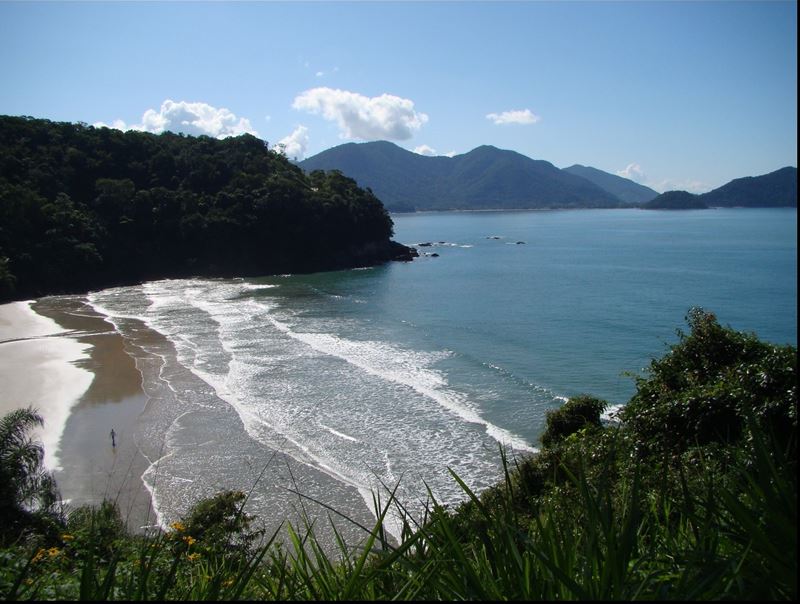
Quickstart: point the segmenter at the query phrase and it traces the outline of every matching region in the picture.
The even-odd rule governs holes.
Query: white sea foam
[[[280,331],[320,352],[337,357],[372,375],[406,386],[439,404],[466,422],[483,425],[487,433],[498,442],[518,450],[537,451],[522,439],[486,420],[472,408],[464,395],[447,388],[448,384],[442,373],[426,367],[434,361],[446,357],[449,353],[426,353],[404,350],[379,341],[356,341],[322,333],[296,332],[288,325],[270,316],[269,321]]]
[[[258,284],[243,282],[245,283],[241,283],[241,287],[245,290],[255,291],[262,290],[278,288],[280,286],[276,284]]]
[[[358,439],[338,431],[320,422],[319,425],[326,430],[338,437],[347,440],[354,442],[359,442]]]
[[[484,419],[469,397],[450,386],[446,374],[433,366],[453,354],[447,351],[424,352],[377,340],[360,340],[341,335],[354,328],[359,333],[364,326],[348,320],[298,314],[298,306],[279,307],[280,299],[244,296],[255,284],[226,281],[185,280],[145,283],[139,291],[144,297],[119,306],[103,292],[92,300],[96,309],[109,316],[134,318],[166,336],[176,349],[178,362],[203,381],[239,415],[250,438],[283,451],[358,490],[368,509],[373,510],[373,493],[396,480],[395,471],[403,477],[400,496],[416,500],[425,494],[415,491],[425,478],[440,501],[453,502],[464,495],[441,468],[454,466],[469,483],[491,484],[497,471],[493,452],[485,436],[519,450],[536,450],[514,434]],[[398,538],[402,520],[391,516],[387,528]],[[160,524],[165,522],[157,492],[151,490]],[[159,376],[174,393],[176,387],[168,379],[163,358]],[[157,461],[146,473],[146,484],[156,479]],[[167,442],[165,453],[178,452]],[[481,426],[484,437],[468,425]],[[382,459],[378,468],[369,465]],[[191,394],[175,392],[177,398]]]
[[[258,441],[262,426],[274,431],[277,427],[254,408],[249,401],[248,393],[239,391],[239,385],[230,379],[235,369],[244,365],[235,360],[234,346],[224,333],[228,329],[235,329],[241,322],[250,325],[249,319],[264,313],[268,306],[262,302],[257,304],[250,300],[229,301],[241,290],[216,284],[212,291],[205,291],[191,286],[206,283],[187,281],[184,295],[180,297],[182,305],[194,307],[205,312],[209,318],[217,324],[219,333],[218,343],[230,356],[226,372],[220,373],[204,370],[186,355],[185,338],[166,329],[157,316],[142,317],[148,325],[166,335],[178,350],[179,361],[194,374],[210,386],[218,397],[228,403],[237,412],[248,434]],[[359,489],[364,486],[323,456],[319,455],[305,443],[284,430],[277,430],[283,439],[283,445],[292,445],[288,451],[298,462],[311,464],[337,480]],[[145,284],[144,290],[149,300],[165,294],[163,287],[173,288],[175,284],[159,282]],[[162,308],[164,304],[156,304],[150,308]],[[176,297],[168,292],[167,297]]]

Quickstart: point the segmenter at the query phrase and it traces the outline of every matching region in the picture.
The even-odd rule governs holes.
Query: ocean
[[[774,343],[797,345],[797,218],[795,209],[724,209],[667,212],[614,210],[425,213],[394,216],[395,240],[417,247],[422,256],[412,262],[337,272],[257,278],[167,280],[92,292],[87,301],[123,334],[143,376],[143,387],[150,400],[137,425],[137,445],[151,464],[143,476],[162,526],[178,518],[191,502],[222,488],[253,489],[249,510],[264,518],[302,491],[321,499],[340,486],[330,505],[371,507],[373,494],[392,488],[411,511],[420,510],[430,495],[450,506],[465,498],[450,470],[477,492],[501,478],[501,445],[512,455],[535,452],[547,412],[577,394],[593,394],[618,407],[634,393],[634,378],[678,340],[688,310],[696,305],[714,313],[720,322]],[[321,479],[307,483],[295,479],[293,490],[270,480],[273,450]]]

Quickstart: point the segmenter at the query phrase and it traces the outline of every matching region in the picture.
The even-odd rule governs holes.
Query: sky
[[[490,144],[564,167],[579,163],[624,176],[658,190],[708,191],[739,177],[765,174],[797,163],[797,1],[468,1],[150,2],[0,2],[0,113],[155,132],[170,131],[223,137],[250,132],[297,160],[347,142],[389,140],[410,151],[431,155],[457,155]]]

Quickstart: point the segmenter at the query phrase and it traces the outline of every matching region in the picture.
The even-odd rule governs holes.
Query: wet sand
[[[70,509],[108,499],[116,502],[131,529],[138,531],[153,524],[149,495],[140,477],[149,464],[138,451],[134,438],[136,421],[146,402],[140,375],[131,356],[126,352],[123,338],[79,296],[46,298],[32,303],[29,310],[21,303],[0,306],[0,413],[5,414],[13,408],[31,406],[37,408],[45,420],[45,429],[41,437],[46,450],[45,462],[53,472],[63,499]],[[30,314],[30,310],[55,322],[51,327]],[[115,447],[109,437],[112,429],[115,433]]]
[[[299,509],[318,519],[314,530],[326,548],[337,552],[329,521],[330,507],[345,511],[364,526],[371,527],[374,520],[358,491],[311,467],[298,463],[283,452],[272,450],[248,437],[237,414],[226,404],[212,396],[201,407],[176,408],[166,421],[157,412],[170,402],[157,390],[165,386],[160,382],[145,389],[137,361],[145,366],[156,360],[142,349],[154,343],[167,344],[162,335],[141,326],[134,341],[122,337],[111,323],[93,309],[83,296],[52,296],[29,304],[0,305],[0,413],[32,403],[39,408],[46,421],[58,416],[63,428],[45,445],[56,448],[55,477],[63,499],[71,509],[87,504],[96,506],[106,498],[116,502],[130,530],[137,532],[176,520],[175,511],[221,490],[243,488],[234,478],[245,466],[249,486],[258,477],[251,499],[261,501],[259,519],[269,535],[290,520],[296,527],[304,525],[297,515]],[[174,425],[173,445],[197,460],[195,467],[203,467],[210,456],[232,470],[224,474],[200,472],[187,481],[171,470],[169,455],[152,467],[150,461],[162,457],[151,434],[165,434],[177,415],[181,420]],[[165,518],[155,513],[150,493],[141,477],[158,472],[158,495],[174,513]],[[362,540],[366,534],[349,522],[336,522],[351,546]],[[37,395],[19,405],[9,392],[32,392]],[[209,388],[190,375],[198,391]],[[313,500],[298,497],[297,492],[309,493]],[[110,431],[114,429],[116,446],[112,446]],[[72,394],[63,388],[71,383]],[[150,433],[150,442],[141,441]]]

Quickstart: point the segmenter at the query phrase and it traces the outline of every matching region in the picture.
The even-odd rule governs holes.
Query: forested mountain
[[[644,209],[661,210],[708,209],[708,206],[702,201],[701,196],[689,193],[685,191],[667,191],[642,206]]]
[[[659,195],[656,191],[631,180],[591,167],[576,164],[562,170],[586,179],[619,198],[623,202],[627,204],[636,205],[648,202]]]
[[[250,134],[222,140],[165,133],[158,135],[20,117],[0,116],[0,301],[60,292],[72,292],[147,279],[196,275],[223,276],[315,271],[378,263],[410,251],[390,240],[394,225],[382,204],[371,192],[360,189],[353,180],[338,173],[314,172],[308,175]]]
[[[793,167],[786,167],[765,175],[735,179],[725,185],[706,193],[697,195],[682,191],[669,191],[641,206],[646,209],[698,209],[712,207],[797,207],[797,169]]]
[[[360,144],[348,143],[325,151],[298,163],[305,171],[337,169],[354,178],[362,186],[369,187],[391,211],[466,209],[572,208],[581,207],[618,207],[622,204],[617,197],[583,178],[563,171],[546,161],[534,160],[513,151],[501,150],[491,146],[481,146],[465,154],[449,157],[427,157],[403,149],[389,142],[380,141]]]
[[[710,207],[797,207],[797,167],[785,167],[771,173],[761,176],[738,178],[714,190],[700,196],[703,202]]]

